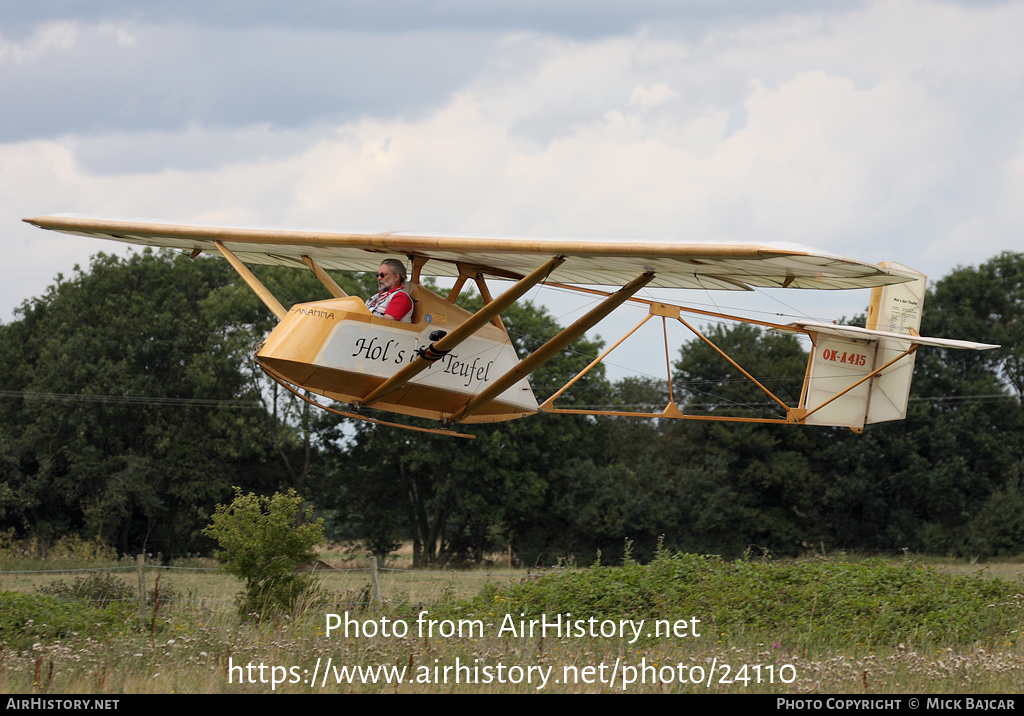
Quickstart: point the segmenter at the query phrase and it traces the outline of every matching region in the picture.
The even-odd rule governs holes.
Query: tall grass
[[[259,623],[239,621],[230,605],[215,609],[196,605],[203,596],[188,587],[189,600],[167,604],[140,620],[135,609],[61,597],[62,589],[3,594],[0,616],[0,692],[38,693],[431,692],[536,692],[537,681],[454,683],[435,683],[434,677],[455,666],[551,669],[545,692],[623,691],[623,683],[597,679],[602,667],[609,672],[615,663],[662,676],[679,673],[677,666],[716,672],[705,684],[680,683],[679,679],[627,684],[628,692],[925,693],[991,693],[1017,691],[1024,675],[1024,650],[1018,637],[1024,618],[1020,587],[1009,582],[948,573],[911,562],[817,560],[771,563],[661,553],[651,564],[558,569],[538,577],[495,578],[462,594],[457,578],[443,577],[428,599],[412,599],[404,588],[385,588],[386,604],[374,605],[356,583],[325,605],[307,604]],[[522,622],[562,614],[577,619],[646,620],[641,638],[497,634],[507,615]],[[345,613],[362,623],[405,623],[406,637],[326,633],[328,612]],[[480,621],[484,636],[420,636],[417,618],[425,610],[428,619]],[[338,680],[338,667],[404,667],[407,677],[403,684]],[[654,619],[695,624],[698,636],[647,636]],[[566,668],[579,678],[566,684]],[[324,679],[328,659],[333,668]]]

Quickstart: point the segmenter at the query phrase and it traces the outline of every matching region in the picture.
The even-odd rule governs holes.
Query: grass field
[[[135,563],[100,559],[11,556],[0,559],[0,641],[0,692],[29,694],[100,693],[518,692],[905,693],[1014,693],[1024,679],[1022,564],[975,565],[901,560],[810,559],[787,562],[730,562],[687,555],[662,555],[651,564],[552,569],[542,573],[503,569],[456,572],[381,570],[382,606],[370,601],[369,572],[357,561],[332,551],[322,558],[347,570],[320,573],[328,600],[256,622],[240,620],[232,602],[241,584],[206,560],[192,559],[161,569],[146,567],[146,590],[152,590],[158,576],[163,603],[140,619],[136,602],[92,603],[39,593],[59,579],[68,585],[85,573],[48,570],[108,567],[97,584],[137,583]],[[543,620],[559,626],[542,633]]]

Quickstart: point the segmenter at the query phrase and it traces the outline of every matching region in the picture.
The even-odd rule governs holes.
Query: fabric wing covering
[[[911,279],[898,271],[813,249],[789,244],[642,243],[621,241],[549,240],[418,235],[402,233],[349,233],[332,231],[221,227],[63,214],[24,219],[37,227],[73,234],[149,246],[218,253],[213,241],[220,241],[244,263],[303,266],[301,256],[309,256],[324,268],[347,271],[375,271],[381,259],[392,255],[429,257],[421,275],[454,277],[459,275],[458,263],[471,265],[498,277],[519,278],[557,254],[567,259],[551,276],[552,281],[576,285],[622,286],[640,274],[654,271],[653,287],[716,290],[750,290],[757,288],[850,289],[901,283]]]

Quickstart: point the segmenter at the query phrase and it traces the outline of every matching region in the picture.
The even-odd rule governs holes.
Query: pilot
[[[377,276],[380,291],[366,302],[366,306],[375,317],[411,323],[413,306],[411,298],[404,288],[406,277],[406,271],[403,263],[396,259],[385,259],[380,265]]]

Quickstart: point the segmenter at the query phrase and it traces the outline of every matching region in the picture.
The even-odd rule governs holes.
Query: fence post
[[[146,615],[146,597],[145,574],[145,555],[141,553],[137,555],[138,594],[138,599],[139,617],[144,619]]]
[[[373,588],[373,592],[374,600],[378,603],[382,603],[382,597],[379,579],[377,558],[375,556],[371,558],[371,564],[370,569]]]

